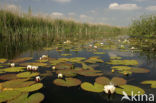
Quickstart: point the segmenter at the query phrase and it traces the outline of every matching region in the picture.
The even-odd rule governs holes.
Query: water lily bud
[[[116,70],[112,69],[112,73],[116,72],[114,71]]]
[[[58,78],[63,78],[63,74],[61,73],[59,73],[58,76]]]
[[[57,68],[54,66],[51,68],[54,70]]]
[[[15,67],[15,63],[11,63],[10,65],[11,67]]]
[[[41,78],[40,80],[40,76],[37,76],[35,79],[36,82],[40,82]]]

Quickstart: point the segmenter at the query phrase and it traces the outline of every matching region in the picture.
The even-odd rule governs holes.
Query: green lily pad
[[[72,69],[73,67],[74,66],[70,63],[60,63],[55,66],[57,70],[58,69]]]
[[[15,76],[22,78],[28,78],[32,77],[37,76],[40,74],[36,72],[35,73],[27,72],[21,72],[23,73],[19,73]]]
[[[124,85],[128,82],[124,79],[119,77],[113,77],[111,81],[109,78],[105,77],[99,77],[97,78],[96,78],[95,82],[99,84],[105,85],[109,85],[111,83],[116,86],[123,85]]]
[[[94,70],[94,68],[82,62],[81,62],[83,70],[84,69]]]
[[[17,74],[4,74],[6,75],[1,75],[0,78],[0,80],[11,80],[19,78],[15,75]]]
[[[9,67],[11,68],[6,68],[2,70],[5,72],[19,72],[24,71],[25,67]]]
[[[105,62],[103,60],[98,58],[99,57],[90,57],[89,59],[85,60],[85,62],[90,63],[100,63]]]
[[[134,94],[139,95],[137,94],[142,95],[146,92],[144,90],[136,86],[130,85],[122,85],[118,87],[120,87],[121,88],[116,88],[116,91],[115,91],[117,94],[124,95],[123,92],[125,92],[128,96],[132,96],[132,91],[133,93]]]
[[[13,60],[10,61],[16,63],[24,62],[30,60],[34,59],[31,57],[24,57],[22,58],[17,58]]]
[[[96,92],[99,93],[104,91],[104,85],[99,84],[95,82],[93,86],[92,84],[88,82],[85,82],[81,84],[81,88],[86,91],[92,92]]]
[[[100,76],[104,74],[100,72],[102,71],[96,70],[80,70],[76,72],[79,74],[85,76]]]
[[[120,72],[118,73],[124,73],[122,74],[126,73],[130,73],[128,74],[135,73],[146,73],[151,72],[147,69],[143,68],[138,68],[125,66],[113,66],[112,69],[114,69],[118,71]]]
[[[57,74],[62,73],[64,76],[69,77],[73,77],[77,75],[75,70],[70,69],[66,69],[64,70],[57,70],[56,72]]]
[[[21,93],[20,91],[10,90],[8,91],[4,91],[0,92],[0,102],[5,102],[9,100],[13,99],[19,96]]]
[[[9,103],[39,103],[44,100],[44,95],[42,93],[38,93],[32,94],[32,95],[28,97],[28,93],[23,93],[23,94],[16,98],[8,102]]]
[[[33,85],[21,88],[15,88],[15,90],[18,90],[24,92],[30,92],[38,90],[42,88],[43,86],[43,84],[41,83],[36,83],[38,84],[33,84]]]
[[[63,86],[68,87],[77,86],[81,84],[81,81],[79,79],[73,78],[65,78],[65,80],[61,79],[57,79],[53,81],[53,83],[59,86]]]
[[[7,60],[8,59],[0,59],[0,63],[5,63]]]
[[[17,79],[13,80],[7,81],[1,83],[3,89],[4,88],[19,88],[27,86],[29,86],[35,83],[35,81],[26,81],[29,79]]]
[[[112,61],[108,62],[108,64],[117,65],[134,65],[134,66],[139,64],[138,61],[134,60],[110,60]]]
[[[115,56],[111,56],[110,59],[118,59],[118,60],[123,58],[121,57]]]
[[[61,56],[71,56],[73,54],[61,54]]]
[[[23,63],[19,65],[21,66],[25,66],[29,65],[38,66],[47,66],[47,63],[43,63],[35,62],[31,62],[29,63]]]
[[[151,84],[151,88],[156,88],[156,80],[149,80],[141,82],[141,84]]]
[[[80,61],[87,59],[83,57],[73,57],[75,58],[71,58],[70,57],[69,62],[73,62],[77,63],[82,62]]]

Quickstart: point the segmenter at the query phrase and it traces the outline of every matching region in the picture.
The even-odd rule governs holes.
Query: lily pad
[[[69,61],[70,62],[80,63],[81,61],[87,59],[83,57],[73,57],[75,58],[70,58]]]
[[[58,69],[72,69],[73,67],[74,66],[70,63],[60,63],[55,66],[57,70]]]
[[[141,82],[141,84],[151,84],[151,88],[156,88],[156,80],[149,80]]]
[[[17,74],[4,74],[6,75],[1,75],[0,78],[0,80],[11,80],[19,78],[15,75]]]
[[[128,82],[124,79],[119,77],[113,77],[111,81],[109,78],[105,77],[98,77],[98,79],[97,77],[95,81],[97,81],[95,82],[103,85],[109,85],[110,83],[116,86],[123,85],[124,85]]]
[[[134,60],[110,60],[112,61],[108,62],[108,64],[117,65],[134,65],[134,66],[139,64],[138,61]]]
[[[100,63],[105,62],[103,60],[98,58],[99,57],[90,57],[89,59],[85,60],[85,62],[90,63]]]
[[[103,88],[104,90],[104,85],[99,84],[95,82],[93,86],[92,84],[88,82],[85,82],[81,84],[81,88],[86,91],[92,92],[96,92],[99,93],[104,91]]]
[[[58,79],[54,80],[54,82],[53,83],[59,86],[63,86],[68,87],[77,86],[81,84],[81,81],[79,79],[73,78],[65,78],[65,80],[61,79]]]
[[[32,95],[28,97],[28,93],[23,93],[23,94],[16,98],[8,102],[9,103],[39,103],[44,100],[44,95],[42,93],[38,93],[32,94]]]
[[[47,63],[43,63],[35,62],[32,62],[28,63],[23,63],[19,65],[24,66],[31,65],[36,66],[47,66]]]
[[[8,59],[0,59],[0,63],[5,63],[7,60]]]
[[[117,94],[124,95],[123,92],[125,92],[128,96],[132,96],[132,91],[135,96],[135,94],[138,95],[142,95],[146,92],[144,90],[136,86],[130,85],[120,85],[122,86],[118,86],[121,88],[116,88],[116,91],[115,91]]]
[[[2,70],[5,72],[19,72],[24,71],[25,67],[9,67],[11,68],[6,68]]]
[[[33,59],[32,57],[24,57],[22,58],[17,58],[13,60],[11,60],[11,62],[18,63],[26,61]]]
[[[26,81],[29,79],[16,79],[14,80],[6,81],[1,83],[3,89],[4,88],[19,88],[31,85],[35,83],[35,81]]]
[[[105,54],[105,52],[94,52],[94,54]]]
[[[79,74],[85,76],[100,76],[104,74],[100,72],[102,71],[96,70],[80,70],[76,72]]]
[[[61,54],[61,56],[71,56],[73,54]]]
[[[73,77],[77,75],[75,70],[70,69],[66,69],[64,70],[57,70],[56,72],[57,74],[61,73],[65,76],[69,77]]]
[[[33,84],[33,85],[21,88],[15,88],[15,90],[18,90],[22,92],[30,92],[38,90],[42,88],[43,86],[43,84],[41,83],[36,83],[38,84]]]
[[[36,72],[35,73],[27,72],[21,72],[23,73],[19,73],[15,76],[22,78],[28,78],[32,77],[37,76],[40,74]]]
[[[0,102],[5,102],[9,100],[13,99],[19,96],[21,93],[20,91],[10,90],[12,91],[8,90],[10,91],[4,91],[0,92]]]
[[[117,59],[118,60],[123,58],[121,57],[115,56],[111,56],[110,59]]]
[[[83,70],[84,69],[94,70],[94,68],[82,62],[81,62]]]

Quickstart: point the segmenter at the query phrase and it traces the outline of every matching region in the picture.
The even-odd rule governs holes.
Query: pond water
[[[152,53],[154,56],[150,58],[151,52],[145,53],[138,47],[137,47],[135,42],[129,39],[110,38],[105,40],[85,42],[85,43],[67,41],[50,46],[41,48],[43,49],[24,50],[27,52],[12,52],[12,59],[8,57],[10,52],[3,53],[0,58],[4,58],[8,60],[5,61],[4,59],[0,59],[1,62],[0,67],[0,80],[1,84],[0,86],[1,92],[0,101],[6,102],[7,101],[15,103],[28,100],[31,100],[27,96],[23,97],[20,95],[24,95],[25,93],[29,93],[29,96],[40,92],[40,100],[38,95],[34,96],[32,103],[36,103],[42,101],[44,103],[100,103],[120,103],[122,96],[122,92],[118,92],[111,95],[104,92],[104,85],[107,80],[103,80],[105,78],[111,79],[115,77],[120,77],[114,81],[112,79],[108,85],[111,83],[115,85],[118,89],[125,88],[121,85],[128,85],[128,87],[122,90],[129,92],[130,86],[132,86],[132,90],[134,90],[137,94],[140,89],[146,93],[147,95],[151,94],[156,95],[156,81],[155,83],[156,75],[156,58],[152,51]],[[28,81],[35,81],[35,76],[40,76],[41,80],[38,84],[44,84],[40,88],[39,86],[33,87],[37,89],[28,90],[35,83],[30,84],[26,83]],[[10,91],[20,91],[20,93],[11,98],[12,97],[5,99],[1,97],[6,93],[1,93],[6,91],[8,91],[8,98],[11,94]],[[31,71],[26,69],[27,65],[39,66],[38,71]],[[13,81],[13,79],[22,79],[24,78],[28,79],[23,82],[15,81],[7,85],[6,81]],[[102,83],[103,89],[93,86],[95,81],[98,83]],[[58,74],[63,74],[63,78],[58,79]],[[15,63],[16,67],[10,67],[10,63]],[[66,81],[65,83],[66,78],[72,78],[71,81]],[[105,77],[101,80],[96,80],[100,77]],[[154,82],[148,84],[149,80],[153,80]],[[154,84],[153,88],[150,87],[152,83]],[[26,72],[30,72],[30,74],[23,74]],[[29,87],[24,90],[18,88],[24,88]],[[15,68],[17,67],[25,67],[23,68]],[[0,49],[3,51],[4,47]],[[82,85],[87,82],[83,87]],[[143,83],[140,83],[144,81],[147,81]],[[127,102],[124,99],[123,102]],[[24,86],[22,84],[25,82]],[[19,85],[16,87],[17,83]],[[20,96],[22,99],[19,99]],[[15,57],[13,55],[16,54]],[[73,78],[77,78],[75,80]],[[37,100],[34,98],[38,98]],[[6,56],[7,58],[3,57]]]

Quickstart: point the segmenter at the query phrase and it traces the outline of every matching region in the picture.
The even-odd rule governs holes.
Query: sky
[[[147,15],[156,14],[156,0],[0,0],[0,5],[6,8],[11,9],[19,9],[22,11],[27,12],[29,7],[31,7],[33,14],[40,14],[51,17],[52,18],[60,18],[71,19],[76,21],[93,23],[104,24],[119,26],[127,26],[131,24],[132,20],[136,19],[143,15]]]

